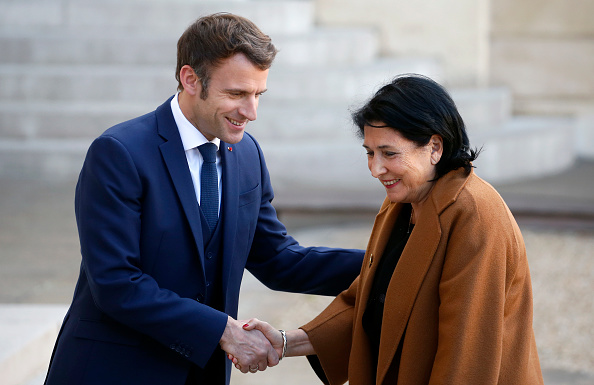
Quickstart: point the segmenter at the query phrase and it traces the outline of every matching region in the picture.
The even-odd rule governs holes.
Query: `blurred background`
[[[260,102],[258,119],[247,127],[263,147],[276,195],[274,203],[288,229],[302,244],[365,248],[376,211],[384,197],[384,190],[368,173],[365,154],[349,120],[349,111],[371,96],[378,87],[400,73],[423,73],[445,85],[451,92],[466,123],[472,146],[484,147],[475,172],[497,188],[520,223],[528,249],[534,290],[534,326],[546,384],[594,385],[594,296],[594,98],[594,3],[589,0],[422,0],[413,2],[401,0],[142,0],[0,0],[0,384],[41,385],[56,334],[73,292],[80,261],[73,205],[75,182],[90,141],[112,125],[153,110],[176,91],[175,69],[177,37],[200,15],[223,11],[244,15],[269,34],[280,51],[270,73],[267,92]],[[293,329],[312,318],[329,302],[330,298],[276,293],[264,288],[247,273],[242,290],[240,317],[259,317],[280,328]],[[304,359],[289,359],[278,367],[256,375],[234,375],[232,384],[318,384]]]

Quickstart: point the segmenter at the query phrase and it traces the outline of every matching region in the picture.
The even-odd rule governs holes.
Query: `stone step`
[[[15,102],[28,101],[85,101],[89,102],[110,101],[159,102],[174,93],[177,85],[172,67],[151,65],[133,67],[122,65],[85,66],[41,65],[0,65],[0,102],[11,101]],[[439,66],[435,61],[428,59],[384,59],[368,64],[336,66],[295,67],[277,66],[270,73],[267,85],[269,90],[266,95],[267,99],[302,101],[308,100],[323,101],[343,100],[354,101],[367,97],[378,86],[398,73],[409,72],[416,72],[439,78]]]
[[[25,140],[4,138],[0,139],[0,177],[34,178],[44,180],[51,180],[70,181],[79,174],[86,152],[93,139],[89,138],[67,139],[35,139]]]
[[[281,209],[343,209],[351,207],[359,209],[376,209],[385,196],[385,191],[371,175],[367,167],[367,158],[360,141],[353,136],[350,140],[320,141],[309,140],[289,141],[274,141],[260,136],[259,141],[264,153],[275,193],[274,206]]]
[[[544,117],[516,116],[508,121],[505,125],[496,131],[486,132],[469,133],[471,145],[479,148],[483,146],[483,150],[475,163],[477,167],[477,174],[493,183],[503,183],[528,178],[535,178],[563,171],[571,166],[576,161],[575,140],[574,133],[577,123],[575,119],[562,117]]]
[[[278,138],[268,137],[255,129],[254,133],[262,146],[274,185],[282,204],[286,202],[295,205],[322,204],[331,206],[342,205],[357,207],[366,207],[368,194],[377,194],[376,183],[369,176],[365,154],[361,146],[361,141],[354,136],[346,134],[333,140]],[[512,119],[498,130],[470,134],[471,146],[482,147],[483,151],[475,163],[479,175],[491,183],[501,183],[528,177],[536,177],[560,171],[570,166],[575,159],[575,152],[566,150],[573,147],[573,136],[574,120],[565,118],[540,118],[523,117]],[[73,139],[12,139],[4,138],[0,140],[0,175],[45,178],[73,177],[79,172],[87,149],[93,137]],[[293,196],[295,191],[308,191],[317,197]],[[336,198],[336,191],[348,191],[349,199]]]
[[[297,104],[291,101],[265,100],[259,105],[258,119],[250,124],[254,133],[260,137],[269,139],[294,140],[328,139],[333,140],[349,139],[355,136],[356,131],[351,120],[351,113],[372,96],[372,89],[370,92],[357,100],[347,101],[338,100],[322,104],[308,101],[301,102]],[[498,88],[491,89],[452,89],[451,94],[463,118],[469,132],[478,133],[484,132],[489,133],[501,129],[511,117],[511,94],[506,89]]]
[[[138,66],[133,68],[125,65],[70,66],[32,65],[5,65],[0,67],[0,101],[28,102],[37,101],[84,101],[88,102],[109,101],[153,101],[162,100],[174,92],[177,86],[175,78],[175,69],[169,66]]]
[[[466,128],[469,133],[488,132],[496,130],[505,125],[508,120],[512,117],[512,110],[513,98],[509,89],[500,87],[495,87],[491,88],[481,88],[451,89],[450,93],[465,123]]]
[[[146,113],[155,109],[161,101],[156,103],[146,102],[125,103],[107,102],[55,102],[27,102],[23,103],[7,102],[0,104],[0,137],[28,139],[37,138],[83,138],[96,136],[112,125]],[[277,140],[304,140],[314,138],[318,140],[350,139],[356,135],[350,117],[350,112],[361,104],[344,100],[331,101],[320,103],[307,100],[298,102],[268,98],[267,94],[260,104],[258,111],[258,119],[248,125],[248,131],[253,133],[258,137]],[[499,129],[509,117],[509,111],[502,107],[508,103],[509,93],[499,89],[487,89],[485,90],[453,90],[452,94],[461,112],[470,133],[487,132]]]
[[[62,138],[67,139],[95,137],[111,126],[154,110],[159,104],[151,102],[137,103],[91,102],[82,103],[72,102],[48,102],[8,102],[0,103],[0,137],[17,139],[50,138],[58,139]]]
[[[277,68],[270,72],[267,85],[268,90],[266,97],[271,99],[303,102],[308,101],[333,101],[342,100],[351,103],[356,103],[366,99],[382,85],[398,74],[407,73],[417,73],[426,75],[438,80],[441,78],[441,67],[437,61],[429,58],[381,58],[369,64],[345,66]]]
[[[4,64],[77,65],[167,65],[175,69],[176,61],[176,46],[179,36],[169,33],[122,33],[118,31],[103,31],[99,33],[86,32],[52,31],[41,35],[35,31],[7,31],[0,34],[0,65]],[[355,28],[316,28],[306,32],[293,34],[278,33],[273,36],[273,41],[280,51],[274,65],[296,66],[360,64],[371,62],[377,56],[379,48],[376,34],[371,29]]]
[[[154,34],[163,33],[178,35],[191,23],[200,16],[216,12],[230,12],[246,17],[254,22],[263,31],[268,34],[277,33],[302,33],[311,29],[314,19],[314,5],[313,1],[287,0],[280,1],[268,0],[260,0],[256,2],[236,0],[217,1],[213,0],[104,0],[100,1],[90,0],[81,0],[65,2],[61,0],[21,0],[0,2],[0,30],[31,30],[44,31],[58,29],[76,31],[82,30],[99,32],[117,30],[122,33],[129,32]]]
[[[298,34],[270,34],[276,47],[280,50],[275,60],[275,65],[291,66],[317,66],[351,64],[358,65],[369,63],[376,59],[379,54],[379,41],[376,30],[351,27],[347,28],[339,27],[325,28],[316,26],[311,32]]]
[[[594,110],[586,111],[577,116],[575,143],[576,143],[575,147],[579,157],[587,159],[594,159],[594,146],[591,144],[594,143]]]
[[[370,176],[364,151],[361,146],[361,141],[354,138],[350,140],[338,140],[333,142],[304,140],[277,141],[262,137],[259,140],[264,152],[277,197],[276,204],[282,206],[339,208],[350,207],[370,208],[378,202],[377,198],[382,198],[386,193],[374,178]],[[573,137],[569,134],[575,123],[572,119],[562,118],[544,118],[523,117],[512,119],[497,131],[480,133],[469,135],[472,147],[482,147],[483,151],[475,162],[476,173],[490,183],[502,183],[525,178],[533,178],[559,172],[571,166],[575,160],[575,152],[566,150],[573,147]],[[549,154],[557,154],[554,158]]]

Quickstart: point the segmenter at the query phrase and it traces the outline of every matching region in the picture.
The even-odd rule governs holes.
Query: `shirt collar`
[[[178,98],[179,93],[178,91],[171,101],[171,107],[174,118],[179,131],[183,146],[185,151],[192,149],[209,142],[199,130],[185,117],[180,108]],[[211,142],[217,146],[217,152],[220,146],[220,138],[214,138]]]

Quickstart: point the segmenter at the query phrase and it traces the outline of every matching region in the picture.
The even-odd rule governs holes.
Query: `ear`
[[[185,92],[192,96],[199,95],[202,89],[202,85],[199,78],[196,74],[194,70],[188,65],[184,65],[180,71],[180,80],[182,85]]]
[[[430,155],[431,163],[432,165],[436,165],[440,160],[443,153],[443,138],[439,135],[434,134],[430,139],[429,143],[431,151],[431,157]]]

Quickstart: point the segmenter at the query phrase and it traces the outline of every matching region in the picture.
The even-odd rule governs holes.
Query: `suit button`
[[[210,282],[207,281],[206,283],[206,287],[209,287],[210,286]]]
[[[204,295],[202,294],[198,294],[197,298],[195,299],[199,302],[203,302],[204,300]]]
[[[213,258],[213,254],[212,252],[208,252],[207,255],[207,259],[211,259]]]

